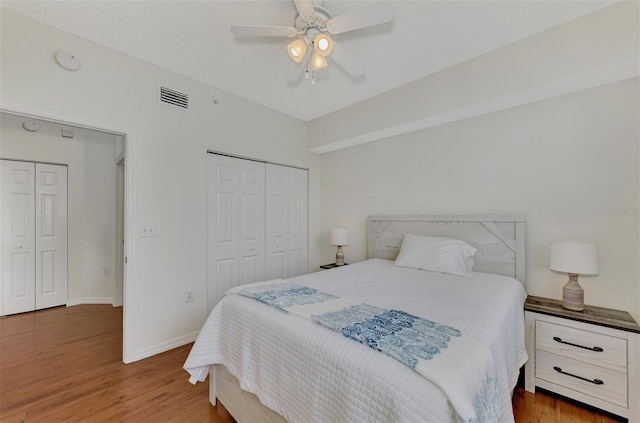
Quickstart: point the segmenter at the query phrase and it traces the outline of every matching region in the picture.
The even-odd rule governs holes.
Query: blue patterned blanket
[[[240,286],[231,290],[227,294],[237,294],[252,298],[291,314],[308,319],[355,341],[395,358],[416,371],[440,388],[447,397],[463,422],[497,422],[500,416],[501,404],[492,356],[488,348],[472,338],[464,335],[455,328],[412,315],[400,310],[389,310],[342,298],[307,287],[283,281]]]

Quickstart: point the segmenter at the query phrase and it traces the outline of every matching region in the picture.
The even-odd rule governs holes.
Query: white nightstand
[[[534,393],[536,386],[627,418],[632,422],[640,422],[640,327],[627,312],[586,305],[584,311],[578,312],[562,308],[561,301],[529,296],[525,302],[526,342],[529,359],[525,366],[525,390]]]

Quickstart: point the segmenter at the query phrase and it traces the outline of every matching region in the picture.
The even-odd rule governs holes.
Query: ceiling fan
[[[390,22],[393,16],[393,11],[389,3],[385,1],[380,1],[334,18],[323,8],[324,0],[293,0],[297,11],[293,26],[235,25],[231,26],[231,32],[237,37],[288,37],[297,39],[287,45],[287,50],[292,60],[291,64],[285,76],[288,81],[297,81],[305,70],[307,76],[315,85],[315,71],[328,67],[327,58],[328,56],[354,78],[364,75],[364,66],[352,55],[333,40],[331,36],[355,30]]]

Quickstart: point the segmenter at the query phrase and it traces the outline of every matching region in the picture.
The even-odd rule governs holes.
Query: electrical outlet
[[[156,235],[156,230],[155,225],[146,224],[140,226],[140,237],[144,238],[155,237]]]
[[[188,289],[190,290],[185,290],[185,303],[189,302],[193,302],[195,298],[195,294],[193,289]]]

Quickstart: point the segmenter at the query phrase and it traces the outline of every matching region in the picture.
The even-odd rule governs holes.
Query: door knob
[[[20,245],[15,248],[17,249],[22,249],[23,247],[24,246]]]

